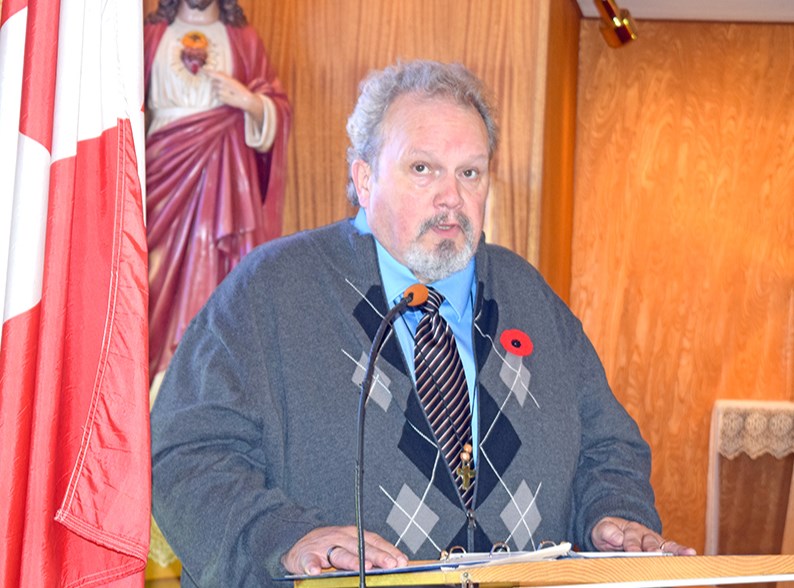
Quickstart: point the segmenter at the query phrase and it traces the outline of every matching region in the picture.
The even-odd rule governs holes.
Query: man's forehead
[[[487,131],[487,127],[480,113],[473,105],[466,103],[461,103],[450,96],[444,95],[428,95],[420,93],[406,93],[399,96],[393,101],[386,111],[382,123],[382,129],[395,127],[399,128],[403,126],[405,117],[418,110],[423,111],[428,116],[430,121],[435,120],[435,113],[439,108],[452,107],[468,113],[475,117],[482,125],[483,129]]]

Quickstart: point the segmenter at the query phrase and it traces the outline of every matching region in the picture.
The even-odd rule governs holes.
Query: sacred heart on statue
[[[192,31],[184,35],[181,41],[183,46],[181,53],[181,59],[187,69],[194,75],[206,64],[208,41],[205,35],[197,31]]]

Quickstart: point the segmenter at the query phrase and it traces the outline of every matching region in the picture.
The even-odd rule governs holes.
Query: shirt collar
[[[416,278],[410,270],[394,258],[379,242],[373,235],[376,244],[377,256],[385,293],[390,305],[394,304],[401,296],[405,289],[418,282]],[[443,279],[427,285],[432,287],[441,294],[450,304],[460,319],[466,311],[472,294],[474,279],[474,260],[472,258],[465,268]],[[372,234],[366,218],[365,210],[360,208],[353,222],[355,228],[362,234]]]

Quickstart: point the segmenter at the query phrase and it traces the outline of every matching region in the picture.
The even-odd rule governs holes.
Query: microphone
[[[365,562],[364,529],[362,521],[362,495],[364,448],[364,418],[366,403],[371,390],[376,360],[379,355],[385,333],[397,315],[401,314],[407,307],[417,307],[425,303],[428,297],[428,290],[425,285],[418,283],[407,288],[399,301],[383,318],[373,339],[368,358],[364,377],[362,382],[358,408],[357,429],[357,452],[355,490],[355,511],[358,542],[359,570],[359,584],[361,588],[366,588],[365,575]]]

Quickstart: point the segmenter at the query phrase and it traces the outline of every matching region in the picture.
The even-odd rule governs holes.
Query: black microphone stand
[[[355,488],[355,512],[358,542],[359,572],[359,588],[366,588],[365,573],[365,558],[364,529],[362,521],[362,494],[364,450],[364,418],[366,403],[370,393],[374,374],[376,359],[380,351],[383,339],[387,330],[396,316],[404,311],[414,301],[414,292],[407,291],[400,301],[386,314],[381,322],[373,340],[370,350],[365,374],[362,382],[357,415],[357,435],[358,433]]]

